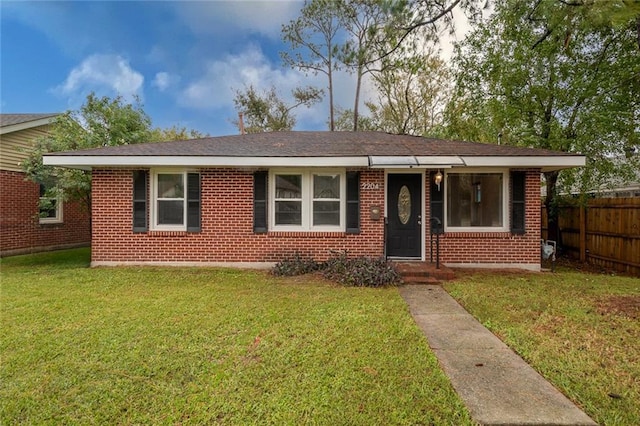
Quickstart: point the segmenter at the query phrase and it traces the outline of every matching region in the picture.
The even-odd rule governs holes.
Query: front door
[[[389,174],[387,185],[387,257],[422,258],[422,174]]]

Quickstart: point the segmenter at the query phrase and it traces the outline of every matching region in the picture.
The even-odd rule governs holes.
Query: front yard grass
[[[158,268],[88,268],[88,249],[1,259],[0,424],[397,424],[471,424],[469,415],[450,385],[396,289],[345,288],[308,276],[292,279],[275,278],[263,272],[220,269]]]
[[[465,273],[462,278],[446,284],[445,288],[471,313],[577,404],[599,424],[610,425],[640,425],[640,279],[602,274],[579,273],[564,269],[556,273],[518,274]]]

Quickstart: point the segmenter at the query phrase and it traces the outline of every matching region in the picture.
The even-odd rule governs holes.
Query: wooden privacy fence
[[[557,240],[560,250],[584,261],[607,268],[640,276],[640,197],[636,198],[601,198],[589,200],[586,206],[572,205],[560,205],[559,210],[559,236],[547,235],[547,218],[546,209],[542,206],[542,234],[544,239]]]

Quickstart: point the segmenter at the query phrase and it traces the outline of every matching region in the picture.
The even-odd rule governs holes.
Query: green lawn
[[[355,424],[471,424],[468,414],[441,370],[396,289],[343,288],[315,278],[281,279],[262,272],[219,269],[88,268],[88,249],[8,258],[1,260],[1,315],[0,424]]]
[[[446,284],[445,288],[477,318],[517,352],[530,364],[581,407],[600,425],[640,425],[640,279],[600,274],[577,273],[565,269],[555,273],[529,274],[513,274],[469,273],[457,281]]]

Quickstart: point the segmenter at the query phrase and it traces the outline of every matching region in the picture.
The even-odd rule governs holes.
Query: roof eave
[[[579,155],[540,156],[416,156],[381,156],[287,157],[198,156],[111,156],[89,155],[61,155],[50,154],[42,156],[45,165],[87,170],[94,168],[119,167],[309,167],[350,167],[395,168],[404,167],[419,168],[452,167],[458,166],[479,167],[540,168],[544,172],[584,166],[586,162],[586,157]]]
[[[57,116],[55,115],[53,116],[47,117],[15,124],[0,127],[0,135],[16,132],[21,130],[25,130],[50,124],[54,121]]]

